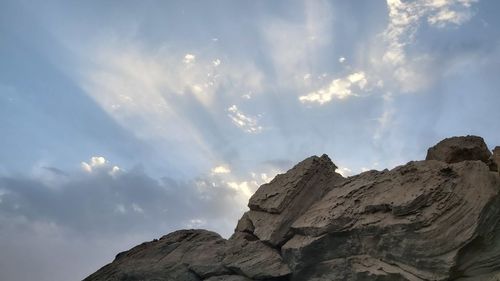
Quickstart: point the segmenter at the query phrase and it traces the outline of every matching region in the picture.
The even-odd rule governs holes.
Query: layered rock
[[[113,262],[105,266],[95,273],[84,279],[89,281],[96,280],[107,280],[111,281],[126,280],[191,280],[195,281],[201,278],[208,278],[213,275],[217,275],[230,274],[231,272],[222,266],[225,250],[225,240],[216,233],[204,230],[181,230],[169,234],[151,242],[147,242],[135,247],[128,251],[118,254]]]
[[[470,280],[489,281],[500,280],[500,175],[497,170],[500,163],[500,146],[490,153],[481,137],[468,136],[447,139],[430,148],[425,161],[415,161],[390,170],[365,172],[345,179],[335,172],[336,167],[326,155],[308,158],[267,184],[262,185],[250,199],[249,210],[241,218],[232,237],[226,241],[215,233],[203,230],[186,230],[174,232],[156,241],[145,243],[118,255],[114,261],[90,276],[85,280],[208,280],[212,281],[275,280],[380,280],[389,281],[410,280]]]
[[[319,262],[348,257],[364,256],[368,255],[383,264],[400,267],[401,274],[409,274],[418,280],[446,280],[452,275],[465,271],[467,267],[457,263],[461,249],[474,240],[490,236],[495,231],[490,226],[495,224],[500,214],[499,188],[500,184],[498,176],[492,173],[485,164],[479,161],[468,161],[452,164],[432,160],[428,161],[412,162],[391,171],[367,172],[351,178],[346,183],[336,187],[315,204],[303,215],[296,220],[292,226],[296,235],[283,246],[282,251],[285,259],[295,272],[310,271],[309,267],[316,267]],[[408,276],[399,280],[411,280]]]
[[[290,225],[301,215],[316,201],[324,195],[327,191],[343,181],[343,177],[335,172],[336,167],[326,154],[320,157],[314,156],[306,159],[295,166],[285,174],[277,175],[270,183],[262,185],[250,199],[248,205],[250,209],[242,218],[238,224],[236,231],[242,231],[251,233],[258,237],[260,240],[278,247],[288,238],[292,235]]]

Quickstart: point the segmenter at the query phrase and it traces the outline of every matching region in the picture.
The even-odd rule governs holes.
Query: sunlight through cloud
[[[331,101],[335,98],[340,100],[357,95],[352,89],[355,85],[359,90],[363,90],[367,84],[367,80],[364,72],[355,72],[343,78],[336,79],[331,82],[327,87],[322,88],[318,90],[299,97],[299,100],[303,103],[309,102],[310,103],[317,103],[321,105],[327,103]]]

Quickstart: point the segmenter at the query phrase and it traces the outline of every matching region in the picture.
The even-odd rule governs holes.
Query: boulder
[[[492,153],[488,149],[482,137],[474,136],[462,136],[460,137],[454,137],[443,140],[434,146],[428,149],[426,160],[436,160],[448,163],[454,163],[469,160],[478,160],[487,163]]]

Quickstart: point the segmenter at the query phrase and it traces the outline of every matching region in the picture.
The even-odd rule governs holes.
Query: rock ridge
[[[248,202],[249,209],[239,220],[233,235],[227,240],[216,233],[205,230],[181,230],[170,233],[157,240],[146,242],[116,256],[115,260],[88,277],[84,281],[119,280],[176,280],[241,281],[260,280],[275,281],[286,280],[421,281],[425,280],[500,281],[500,146],[490,151],[482,138],[475,136],[446,138],[429,149],[425,160],[413,161],[390,170],[370,171],[346,178],[335,172],[337,167],[327,155],[309,157],[258,189]]]

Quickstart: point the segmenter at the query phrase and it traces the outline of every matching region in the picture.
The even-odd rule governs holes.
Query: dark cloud
[[[42,168],[58,176],[68,176],[68,174],[62,170],[54,167],[49,167],[46,166],[42,167]]]
[[[140,168],[111,175],[106,168],[95,169],[90,173],[76,173],[69,175],[65,181],[53,186],[31,177],[0,177],[0,245],[14,239],[24,241],[3,248],[0,258],[0,262],[9,256],[14,257],[26,263],[34,263],[35,268],[22,274],[5,275],[12,270],[2,271],[2,280],[57,280],[70,280],[79,274],[79,279],[107,261],[119,250],[145,239],[151,239],[180,228],[207,228],[215,230],[227,236],[231,233],[235,223],[244,210],[241,195],[219,178],[210,176],[202,177],[192,181],[180,182],[170,178],[154,179],[146,174]],[[80,267],[76,266],[53,268],[54,263],[46,261],[48,248],[42,245],[27,250],[34,242],[41,243],[54,243],[59,248],[53,250],[60,255],[71,255],[80,250],[81,257],[68,263],[87,261]],[[82,249],[84,241],[94,247],[108,239],[111,245],[105,249]],[[34,258],[30,255],[41,255]],[[71,271],[78,269],[76,273]]]
[[[3,192],[0,210],[3,215],[21,216],[31,221],[44,221],[67,227],[83,235],[89,234],[134,232],[148,228],[157,232],[187,226],[192,219],[207,222],[227,235],[230,229],[216,220],[223,218],[235,218],[242,210],[237,191],[227,186],[225,182],[215,177],[200,178],[194,181],[179,182],[169,178],[157,180],[152,178],[139,169],[112,175],[102,171],[76,175],[56,187],[49,186],[44,182],[28,177],[0,177],[0,188]]]

